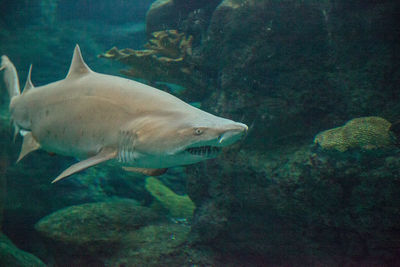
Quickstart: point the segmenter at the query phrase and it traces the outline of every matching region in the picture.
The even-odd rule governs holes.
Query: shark
[[[217,116],[197,108],[162,90],[122,77],[98,73],[90,69],[83,59],[80,48],[76,45],[68,73],[64,79],[41,86],[35,87],[31,80],[32,65],[31,64],[25,86],[21,94],[17,71],[14,65],[6,55],[2,55],[0,69],[4,74],[4,83],[10,98],[9,111],[14,129],[14,139],[19,133],[23,138],[22,146],[17,162],[33,151],[40,149],[53,153],[76,158],[78,162],[65,169],[54,179],[53,183],[93,166],[109,161],[114,161],[128,171],[133,171],[153,176],[162,174],[170,167],[192,164],[217,157],[223,147],[231,145],[244,137],[249,128],[245,124]]]

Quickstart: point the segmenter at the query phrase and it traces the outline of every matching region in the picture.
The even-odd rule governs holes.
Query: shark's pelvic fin
[[[66,77],[68,79],[77,78],[89,73],[92,72],[92,71],[84,61],[80,50],[79,45],[76,45],[73,55],[72,61],[70,66],[69,71]]]
[[[23,142],[21,150],[18,158],[17,161],[18,162],[28,154],[31,152],[36,150],[40,148],[41,147],[39,143],[36,141],[32,135],[32,133],[27,131],[24,131],[22,135],[23,135]]]
[[[125,169],[124,170],[132,172],[136,172],[151,176],[158,176],[164,174],[167,170],[167,168],[157,169],[148,169],[144,168],[126,167],[125,166],[121,168]]]
[[[32,63],[29,68],[29,70],[27,78],[24,89],[23,90],[22,94],[23,94],[27,93],[30,89],[34,88],[34,86],[31,81],[31,75],[32,67]]]
[[[84,160],[72,165],[61,173],[61,174],[52,181],[52,183],[54,183],[75,173],[103,162],[115,158],[117,154],[117,152],[113,150],[103,149],[96,155],[85,160]]]

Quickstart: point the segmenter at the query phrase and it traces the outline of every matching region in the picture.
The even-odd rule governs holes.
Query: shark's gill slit
[[[129,132],[122,131],[120,134],[119,150],[118,157],[118,161],[124,163],[131,163],[135,161],[134,150],[135,152],[135,140],[136,142],[135,134],[133,134]]]
[[[134,155],[132,151],[127,151],[129,150],[122,149],[118,154],[118,161],[124,163],[130,163],[135,161]]]

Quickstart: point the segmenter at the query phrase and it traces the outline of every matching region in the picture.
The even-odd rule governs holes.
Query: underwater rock
[[[8,129],[9,125],[9,120],[6,115],[0,115],[0,144],[1,148],[0,155],[0,232],[2,228],[3,214],[6,200],[7,190],[7,177],[6,175],[7,169],[10,164],[10,157],[6,149],[9,145],[9,134],[10,134]],[[7,114],[7,111],[1,109],[0,113]]]
[[[146,18],[146,32],[149,34],[153,32],[158,31],[170,29],[182,29],[182,24],[190,15],[197,12],[202,12],[202,9],[212,9],[222,0],[156,0],[150,7],[147,13]]]
[[[55,212],[43,218],[35,225],[35,229],[45,236],[53,240],[82,247],[91,248],[104,248],[112,244],[116,244],[129,232],[156,221],[160,220],[160,217],[148,208],[139,206],[137,202],[129,199],[120,199],[103,202],[98,202],[72,206]]]
[[[306,1],[287,1],[283,4],[277,1],[253,0],[244,1],[223,0],[215,10],[211,18],[206,37],[203,41],[200,51],[203,62],[214,73],[219,74],[215,79],[218,83],[217,88],[203,104],[213,110],[228,114],[233,117],[242,116],[246,119],[259,121],[255,125],[248,142],[255,149],[287,141],[309,133],[311,121],[306,122],[304,118],[313,117],[310,112],[317,112],[320,117],[322,113],[320,106],[330,106],[331,104],[322,104],[320,95],[323,91],[317,91],[314,84],[326,74],[318,69],[326,59],[325,30],[322,26],[323,17],[317,5],[313,5]],[[325,97],[332,101],[338,98],[337,94],[331,97],[325,94],[330,94],[329,90],[324,91]],[[311,51],[310,47],[317,47],[320,49]],[[268,138],[264,137],[268,132]]]
[[[108,266],[185,266],[184,264],[187,260],[187,254],[183,249],[183,245],[191,228],[189,226],[180,224],[169,224],[161,224],[145,226],[135,231],[131,232],[125,236],[123,246],[118,250],[119,251],[104,263]]]
[[[4,235],[0,232],[0,266],[4,266],[33,267],[31,266],[38,267],[45,267],[46,265],[40,259],[33,255],[27,252],[23,251],[18,248]]]
[[[149,34],[153,32],[158,31],[169,29],[177,29],[177,21],[170,18],[176,18],[178,14],[178,10],[177,10],[173,0],[155,0],[147,12],[146,17],[146,32]]]
[[[336,150],[343,152],[352,148],[356,148],[368,150],[380,148],[384,148],[393,147],[395,143],[395,139],[393,135],[390,131],[391,123],[384,119],[379,117],[363,117],[350,120],[343,126],[327,130],[320,133],[315,136],[314,143],[320,145],[323,149],[332,150]]]
[[[9,163],[9,158],[4,154],[6,153],[0,152],[0,229],[2,229],[3,212],[5,199],[6,197],[6,177],[5,172],[6,174],[6,169]]]
[[[179,195],[174,192],[166,186],[160,181],[154,177],[147,177],[146,180],[146,184],[145,186],[152,196],[158,200],[164,208],[168,210],[171,216],[177,218],[185,218],[189,220],[192,218],[195,207],[194,203],[191,200],[188,195]]]
[[[400,161],[395,150],[379,151],[366,151],[354,150],[344,153],[314,152],[314,148],[309,145],[297,146],[292,145],[261,153],[254,151],[231,151],[220,158],[188,168],[188,193],[195,202],[197,208],[192,221],[192,230],[189,238],[193,246],[206,245],[221,253],[223,257],[251,257],[246,264],[255,266],[258,261],[268,265],[310,266],[317,262],[327,266],[337,265],[341,262],[353,262],[355,266],[363,265],[367,262],[377,262],[376,266],[384,265],[388,262],[400,262],[398,251],[400,236],[397,226],[400,219]]]

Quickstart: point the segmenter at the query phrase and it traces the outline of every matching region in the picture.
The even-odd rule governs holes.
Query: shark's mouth
[[[219,153],[221,149],[221,148],[213,146],[201,146],[199,147],[191,147],[186,149],[185,151],[186,151],[193,155],[211,157],[209,156],[213,156]]]

